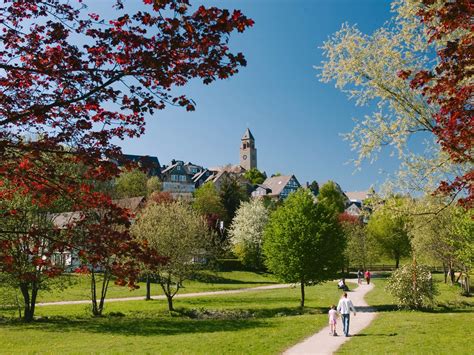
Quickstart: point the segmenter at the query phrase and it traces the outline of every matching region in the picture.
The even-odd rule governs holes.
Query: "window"
[[[171,175],[171,181],[178,181],[178,175]]]
[[[187,180],[185,175],[181,175],[180,177],[179,175],[179,180],[182,182],[186,182],[186,180]]]
[[[176,168],[177,171],[181,171],[181,167],[179,164]]]

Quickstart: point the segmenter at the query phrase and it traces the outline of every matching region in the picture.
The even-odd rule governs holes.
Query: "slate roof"
[[[365,191],[361,191],[345,192],[345,194],[351,202],[352,201],[363,201],[369,197],[369,191],[367,190]]]
[[[65,228],[69,224],[74,223],[80,220],[83,215],[81,211],[75,211],[73,212],[66,212],[55,214],[53,215],[52,220],[53,224],[58,228]],[[113,200],[112,202],[121,208],[125,208],[134,214],[140,208],[145,199],[144,195],[139,197],[128,198]]]
[[[143,155],[139,155],[123,154],[124,159],[127,160],[137,163],[142,167],[144,168],[148,168],[148,174],[151,176],[159,176],[161,171],[160,167],[161,167],[158,157],[154,156]],[[119,163],[119,166],[123,165],[123,163]]]
[[[250,128],[247,128],[243,136],[242,135],[242,140],[246,140],[250,139],[251,140],[255,140],[255,139],[252,134],[250,130],[248,129]]]
[[[275,196],[279,196],[284,188],[286,186],[293,176],[294,175],[289,175],[285,176],[281,175],[282,176],[277,176],[271,177],[266,179],[261,186],[267,188],[271,189],[271,191],[270,195]]]

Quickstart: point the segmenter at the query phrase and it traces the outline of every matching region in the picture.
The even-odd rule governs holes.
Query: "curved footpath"
[[[283,353],[284,355],[305,354],[332,354],[344,343],[352,339],[343,335],[341,318],[337,319],[337,332],[338,336],[333,336],[329,334],[330,329],[329,325],[317,333],[311,336],[300,343],[290,348]],[[364,283],[353,290],[348,292],[348,297],[353,303],[356,309],[356,317],[351,312],[349,331],[349,335],[355,335],[368,326],[375,317],[375,312],[373,308],[370,308],[364,300],[365,294],[374,288],[373,284],[367,285]],[[357,283],[357,279],[345,280]]]
[[[178,294],[173,298],[184,298],[204,296],[222,295],[229,294],[236,294],[246,292],[285,288],[294,287],[294,284],[274,284],[276,285],[261,286],[257,287],[237,289],[231,290],[213,291],[193,293],[188,293]],[[45,306],[62,305],[85,304],[89,304],[92,300],[79,300],[75,301],[65,301],[49,302],[37,303],[36,306]],[[120,302],[131,301],[144,300],[146,296],[139,296],[135,297],[113,298],[106,298],[106,302]],[[166,295],[161,295],[157,296],[153,296],[150,298],[157,300],[166,299]]]

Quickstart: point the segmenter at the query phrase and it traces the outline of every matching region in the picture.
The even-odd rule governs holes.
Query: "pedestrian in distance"
[[[345,282],[345,280],[343,277],[338,283],[338,288],[343,290],[344,291],[349,291],[349,289]]]
[[[362,280],[364,276],[364,275],[363,271],[359,269],[357,273],[358,281],[358,285],[361,285],[362,284]]]
[[[370,284],[371,274],[369,270],[366,270],[365,274],[365,278],[368,286]]]
[[[329,319],[330,331],[330,335],[337,336],[336,330],[337,316],[336,306],[334,305],[332,305],[328,313]]]
[[[341,314],[343,327],[343,332],[347,338],[349,336],[350,312],[352,311],[354,316],[356,316],[356,311],[352,303],[352,301],[347,298],[347,293],[344,293],[342,298],[340,299],[337,307],[337,311]]]

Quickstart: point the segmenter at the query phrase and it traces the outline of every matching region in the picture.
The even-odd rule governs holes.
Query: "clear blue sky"
[[[357,107],[332,85],[319,82],[314,65],[319,65],[322,59],[322,52],[318,47],[345,22],[358,25],[363,32],[370,33],[384,23],[391,16],[389,0],[262,0],[190,1],[196,8],[200,3],[233,9],[240,9],[255,21],[255,25],[243,34],[237,34],[231,38],[231,49],[245,53],[248,64],[240,73],[228,80],[215,82],[209,86],[194,82],[182,91],[197,101],[197,110],[191,113],[179,108],[169,108],[156,114],[147,121],[147,133],[139,139],[121,142],[124,153],[150,155],[157,155],[162,164],[168,164],[171,159],[190,161],[207,167],[239,162],[239,143],[247,126],[255,136],[258,153],[258,168],[269,175],[276,172],[295,175],[301,183],[315,179],[322,184],[329,179],[337,181],[345,191],[365,190],[372,184],[379,185],[386,177],[379,170],[391,172],[399,165],[397,159],[386,156],[373,165],[365,164],[360,172],[354,173],[354,166],[347,163],[355,154],[339,134],[351,130],[354,124],[352,118],[357,117],[362,118],[368,109]]]

